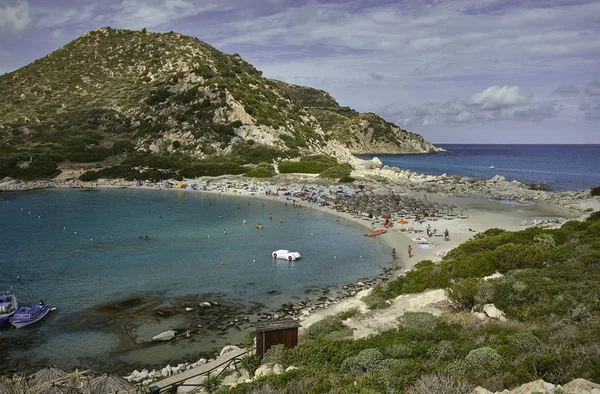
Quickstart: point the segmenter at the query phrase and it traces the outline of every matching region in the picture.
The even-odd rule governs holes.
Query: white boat
[[[301,255],[297,252],[291,252],[287,250],[277,250],[273,252],[272,253],[272,257],[278,259],[282,259],[290,261],[294,261],[301,258]]]
[[[494,169],[496,167],[492,165],[492,166],[487,167],[490,169]]]
[[[157,335],[152,338],[152,341],[168,341],[174,338],[176,334],[176,332],[172,330],[169,330]]]

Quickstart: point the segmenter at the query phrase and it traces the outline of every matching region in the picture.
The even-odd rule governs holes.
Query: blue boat
[[[4,295],[0,294],[0,327],[4,326],[8,322],[10,317],[14,315],[15,312],[18,308],[18,303],[16,297],[13,295]]]
[[[26,306],[20,307],[15,313],[9,320],[10,323],[18,329],[32,324],[37,322],[47,315],[50,311],[50,305],[46,304],[40,304],[42,305]]]

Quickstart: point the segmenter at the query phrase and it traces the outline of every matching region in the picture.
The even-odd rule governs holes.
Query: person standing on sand
[[[393,261],[394,259],[395,261],[397,257],[397,253],[395,248],[393,248],[391,253]]]
[[[337,215],[336,222],[337,223],[339,224],[340,222],[340,217],[338,216]]]
[[[447,228],[444,233],[444,239],[445,241],[449,241],[450,240],[449,236],[449,232]]]
[[[412,248],[410,244],[408,247],[408,257],[411,258],[412,256]]]

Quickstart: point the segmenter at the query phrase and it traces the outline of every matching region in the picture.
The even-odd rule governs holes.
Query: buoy
[[[224,265],[224,262],[222,260],[221,265]]]
[[[23,208],[21,208],[21,211],[23,211]]]
[[[90,238],[90,241],[93,241],[93,238]]]
[[[311,237],[313,234],[314,233],[311,233]]]
[[[31,211],[29,211],[28,214],[31,214]]]
[[[361,258],[363,258],[362,254],[360,257]]]
[[[52,311],[54,311],[58,308],[54,307],[53,307],[49,310]]]
[[[21,275],[18,275],[17,278],[17,280],[21,280]]]
[[[254,262],[256,262],[255,258],[253,261]]]
[[[63,227],[63,230],[66,230],[66,227]]]
[[[75,230],[74,234],[76,235],[77,233]]]
[[[336,256],[333,256],[334,259],[336,259]]]

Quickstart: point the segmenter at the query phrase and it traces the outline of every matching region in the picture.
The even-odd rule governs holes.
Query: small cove
[[[22,303],[35,303],[41,299],[57,307],[57,311],[38,324],[18,331],[2,329],[0,339],[11,342],[3,356],[9,361],[16,362],[25,355],[32,367],[50,362],[63,368],[88,367],[122,368],[161,365],[187,357],[193,362],[203,352],[215,349],[236,337],[221,333],[212,337],[205,326],[189,343],[152,346],[130,346],[137,339],[118,335],[101,324],[93,327],[80,322],[86,312],[98,305],[137,295],[147,296],[164,306],[181,314],[183,305],[193,305],[197,301],[217,301],[233,305],[237,315],[256,320],[258,310],[277,310],[282,304],[321,297],[324,289],[336,287],[380,274],[383,268],[390,266],[387,254],[373,239],[360,236],[364,231],[359,226],[335,224],[335,217],[316,211],[286,207],[279,201],[262,200],[237,197],[178,191],[102,189],[96,192],[82,193],[76,190],[61,189],[4,195],[0,205],[0,249],[0,290],[12,290]],[[293,264],[271,259],[270,252],[279,248],[299,251],[304,258]],[[153,316],[137,317],[158,332],[165,327],[160,322],[152,323]],[[144,340],[153,333],[143,326],[128,330]],[[110,322],[113,328],[133,318],[125,316]],[[263,223],[263,231],[255,229],[255,223]],[[148,234],[149,240],[138,239]],[[173,322],[183,317],[176,315]]]

